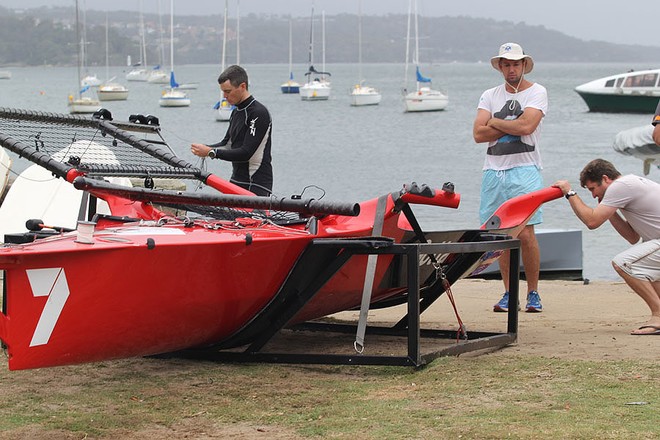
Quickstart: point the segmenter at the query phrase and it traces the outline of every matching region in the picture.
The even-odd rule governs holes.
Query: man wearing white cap
[[[491,59],[492,67],[502,73],[505,83],[487,90],[481,96],[473,128],[473,138],[478,143],[488,143],[482,178],[480,216],[482,225],[505,200],[543,188],[541,172],[542,166],[539,148],[540,128],[548,106],[547,91],[542,85],[528,81],[525,77],[534,67],[533,59],[517,43],[504,43],[499,50],[499,54]],[[542,307],[538,289],[538,282],[540,267],[540,253],[533,226],[542,222],[542,212],[539,208],[518,237],[521,241],[522,257],[528,289],[526,312],[542,312]],[[506,253],[498,260],[505,289],[504,297],[493,307],[496,312],[508,312],[509,302],[509,259]]]

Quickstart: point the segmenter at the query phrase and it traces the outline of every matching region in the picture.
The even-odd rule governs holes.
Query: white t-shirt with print
[[[529,135],[519,136],[505,135],[495,141],[489,143],[483,169],[500,170],[505,170],[520,166],[534,165],[541,169],[542,164],[539,146],[540,132],[543,118],[534,132]],[[540,110],[545,118],[548,106],[547,90],[539,84],[535,83],[531,87],[518,93],[508,93],[504,84],[487,90],[481,96],[478,107],[487,111],[494,117],[506,120],[514,120],[521,116],[526,108],[531,108]]]
[[[611,183],[604,195],[601,203],[607,206],[618,208],[631,227],[639,234],[643,241],[651,240],[660,238],[660,184],[646,178],[634,175],[627,175],[618,178]]]

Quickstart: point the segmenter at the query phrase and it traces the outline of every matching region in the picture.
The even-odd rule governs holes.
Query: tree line
[[[660,47],[615,44],[595,41],[584,41],[541,26],[530,26],[522,23],[465,17],[420,17],[420,59],[426,63],[487,61],[503,41],[519,41],[536,61],[555,62],[656,62],[660,57]],[[78,58],[74,8],[40,8],[19,12],[0,7],[0,65],[75,65]],[[134,62],[139,60],[140,35],[136,11],[101,12],[88,10],[85,15],[86,59],[88,65],[105,65],[105,19],[109,20],[109,56],[111,65],[125,65],[129,54]],[[241,18],[240,55],[242,63],[288,63],[288,47],[289,17],[251,14]],[[216,64],[220,62],[223,16],[219,15],[175,17],[175,47],[177,64]],[[406,14],[391,14],[384,16],[363,16],[363,61],[369,63],[404,63],[407,19]],[[326,17],[326,59],[328,63],[357,63],[357,16],[353,14],[339,14]],[[169,29],[162,29],[159,23],[169,23],[169,18],[146,13],[147,33],[147,59],[152,65],[169,59]],[[293,18],[292,22],[293,32],[293,59],[295,63],[307,63],[309,58],[310,18]],[[236,22],[231,19],[227,45],[228,63],[236,60]],[[318,65],[321,59],[321,18],[317,18],[315,29],[315,60]],[[161,43],[165,47],[166,57],[161,56]]]

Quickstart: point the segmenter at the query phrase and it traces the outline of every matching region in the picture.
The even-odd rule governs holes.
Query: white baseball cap
[[[531,56],[525,54],[522,48],[519,44],[510,42],[502,44],[499,49],[499,55],[491,58],[491,64],[496,70],[500,71],[499,64],[499,59],[518,60],[527,59],[525,66],[525,74],[530,73],[534,67],[534,62]]]

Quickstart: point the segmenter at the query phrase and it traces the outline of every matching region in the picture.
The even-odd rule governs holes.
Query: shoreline
[[[647,320],[650,313],[646,305],[624,282],[594,281],[585,284],[581,281],[541,280],[539,287],[544,309],[542,313],[519,313],[518,342],[493,352],[488,355],[506,356],[513,355],[534,355],[577,360],[657,360],[660,347],[660,336],[637,336],[628,334]],[[492,306],[500,299],[503,289],[501,280],[463,279],[453,285],[452,289],[459,314],[469,331],[506,331],[507,313],[493,313]],[[456,318],[448,299],[443,295],[421,315],[422,327],[457,329]],[[386,309],[371,310],[369,314],[369,323],[397,321],[405,309],[404,305]],[[332,315],[341,319],[357,319],[360,311],[350,311]],[[526,288],[525,282],[521,282],[521,292]],[[524,297],[521,293],[521,304],[524,308]]]

